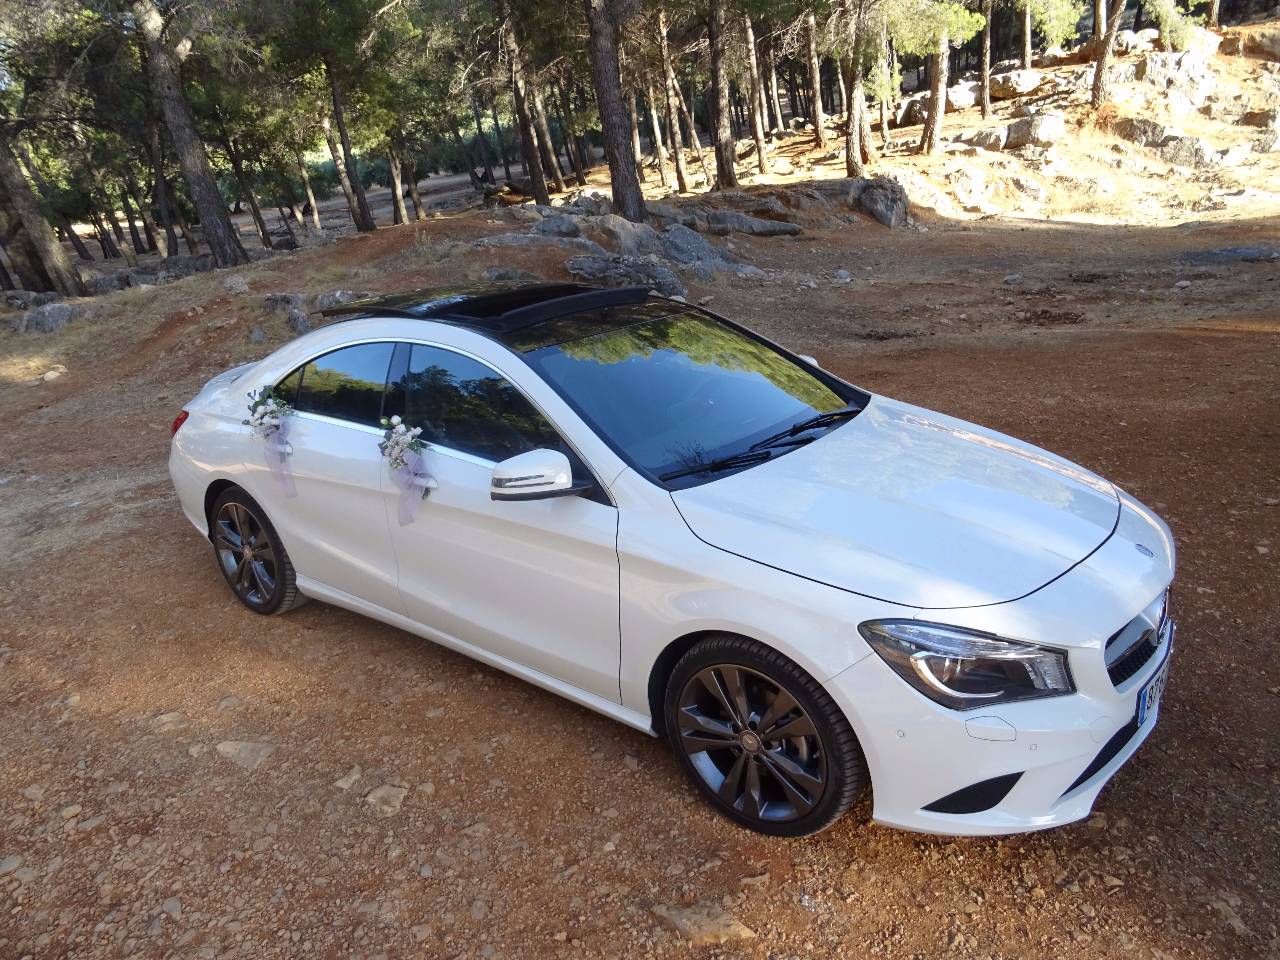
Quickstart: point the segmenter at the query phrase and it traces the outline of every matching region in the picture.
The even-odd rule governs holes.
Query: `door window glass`
[[[423,428],[422,440],[497,462],[533,449],[546,448],[571,453],[557,431],[517,388],[489,367],[473,359],[439,348],[416,344],[411,349],[407,371],[392,387],[401,400],[406,424]]]
[[[372,343],[357,345],[334,351],[308,363],[303,370],[296,406],[298,411],[320,414],[376,427],[382,412],[383,396],[394,343]]]

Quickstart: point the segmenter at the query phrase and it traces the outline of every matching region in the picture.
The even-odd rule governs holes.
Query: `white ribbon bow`
[[[407,451],[405,455],[405,466],[391,470],[392,481],[400,490],[398,501],[398,520],[401,527],[412,523],[423,500],[427,498],[429,491],[438,488],[438,483],[426,470],[421,454],[416,451]]]

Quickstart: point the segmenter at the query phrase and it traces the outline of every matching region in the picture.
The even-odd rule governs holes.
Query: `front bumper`
[[[965,712],[947,709],[923,697],[897,676],[877,655],[868,656],[826,683],[854,727],[867,758],[873,786],[873,819],[882,824],[915,831],[949,835],[997,835],[1045,829],[1086,818],[1102,788],[1146,740],[1159,719],[1159,704],[1138,723],[1138,700],[1150,680],[1168,664],[1175,629],[1170,621],[1160,635],[1160,648],[1144,668],[1116,688],[1086,690],[1070,695]],[[960,803],[938,803],[959,794]],[[941,812],[959,807],[973,812]]]

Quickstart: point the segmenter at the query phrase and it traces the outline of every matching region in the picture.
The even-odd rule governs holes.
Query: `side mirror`
[[[491,480],[491,499],[503,501],[536,500],[580,494],[591,490],[591,484],[574,484],[570,462],[564,453],[548,449],[535,449],[500,462],[493,469]]]
[[[821,369],[821,366],[813,356],[805,354],[799,354],[798,357],[806,363],[816,368]]]

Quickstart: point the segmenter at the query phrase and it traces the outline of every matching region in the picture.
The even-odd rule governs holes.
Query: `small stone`
[[[385,784],[370,791],[365,797],[365,802],[369,804],[378,817],[391,817],[399,811],[408,792],[408,788]]]
[[[61,810],[61,815],[64,820],[70,820],[76,818],[81,813],[82,809],[81,805],[77,804],[73,804],[65,807]]]
[[[736,939],[752,939],[757,936],[754,932],[716,904],[696,904],[691,906],[669,905],[660,905],[653,908],[654,913],[696,946],[725,943]]]
[[[229,293],[235,295],[249,294],[250,290],[248,282],[244,277],[238,274],[234,274],[225,278],[223,282],[224,289]]]
[[[361,769],[357,764],[344,776],[335,781],[334,785],[343,791],[351,789],[359,779],[361,775]]]
[[[1005,276],[1003,281],[1005,285],[1018,285],[1022,284],[1024,279],[1021,274],[1014,273]]]
[[[152,722],[154,729],[158,732],[169,732],[180,728],[186,725],[185,717],[180,712],[169,712],[157,716]]]
[[[851,279],[851,275],[849,271],[844,269],[839,269],[833,272],[832,277],[834,281],[842,283],[849,282]]]
[[[310,331],[311,327],[311,323],[307,314],[301,310],[295,308],[288,311],[286,322],[290,330],[296,334],[300,335]]]
[[[633,772],[639,770],[639,762],[637,758],[631,755],[624,755],[623,762],[624,765],[628,770]]]
[[[1190,288],[1192,286],[1191,281],[1183,279],[1178,281],[1174,284],[1174,288],[1181,290]]]
[[[433,877],[433,869],[432,865],[428,863],[425,863],[420,866],[418,873],[419,877],[426,879]]]
[[[1116,888],[1124,886],[1123,881],[1116,877],[1111,875],[1103,875],[1103,884],[1108,888]]]
[[[268,335],[265,329],[259,324],[254,324],[249,331],[249,338],[251,343],[258,344],[264,343],[268,339]]]
[[[489,911],[488,905],[482,900],[476,898],[471,905],[470,912],[471,917],[476,920],[482,920],[488,915]]]
[[[176,897],[169,897],[161,904],[161,911],[175,921],[180,920],[182,913],[182,906],[180,900]]]
[[[488,834],[489,829],[486,824],[478,822],[463,829],[462,832],[465,836],[472,838],[477,838],[482,837]]]
[[[25,788],[21,791],[21,795],[26,799],[32,802],[38,802],[42,800],[44,796],[44,788],[36,783]]]
[[[224,741],[216,745],[217,752],[231,762],[245,770],[252,771],[261,766],[276,749],[273,744],[263,742],[241,741]]]
[[[24,857],[16,855],[10,855],[0,860],[0,877],[3,877],[14,872],[21,866],[24,861]]]

